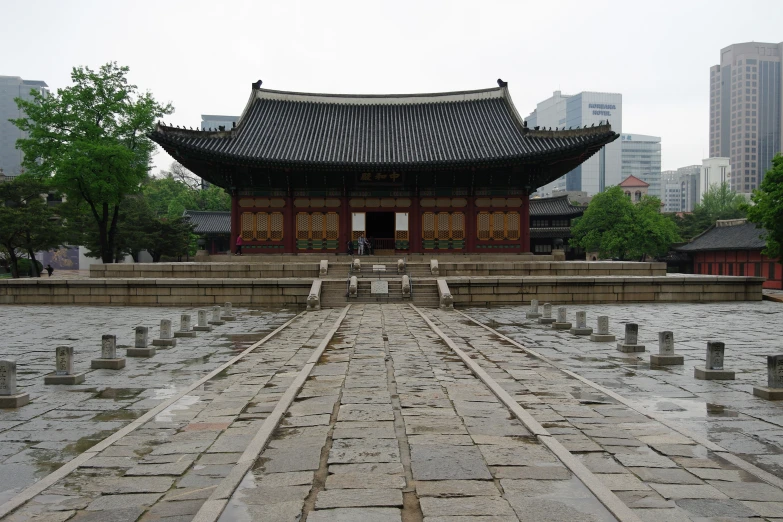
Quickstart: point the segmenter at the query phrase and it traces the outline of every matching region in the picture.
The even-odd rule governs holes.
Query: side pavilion
[[[256,82],[240,119],[234,128],[200,131],[158,124],[150,137],[187,168],[209,182],[224,188],[232,195],[231,238],[242,235],[246,253],[284,253],[344,251],[349,240],[354,241],[362,234],[373,239],[376,254],[438,252],[471,253],[530,253],[529,194],[579,165],[619,136],[608,123],[592,127],[562,130],[529,129],[514,107],[506,83],[498,80],[498,88],[430,94],[376,95],[343,95],[296,93],[264,89]]]

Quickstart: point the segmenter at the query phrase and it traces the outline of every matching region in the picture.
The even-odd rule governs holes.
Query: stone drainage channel
[[[421,310],[411,305],[350,305],[342,309],[309,312],[286,323],[227,364],[0,506],[0,516],[8,520],[216,520],[401,521],[494,520],[602,520],[682,519],[717,516],[769,517],[783,506],[783,492],[759,470],[733,462],[720,448],[682,433],[632,408],[622,398],[531,355],[521,346],[456,312]],[[540,394],[543,389],[554,395],[552,401]]]

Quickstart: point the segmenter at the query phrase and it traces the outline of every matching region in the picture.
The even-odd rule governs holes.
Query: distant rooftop
[[[764,248],[767,242],[764,240],[765,230],[745,219],[735,219],[731,220],[718,220],[715,225],[695,238],[691,242],[675,250],[689,252],[731,250],[759,250]]]

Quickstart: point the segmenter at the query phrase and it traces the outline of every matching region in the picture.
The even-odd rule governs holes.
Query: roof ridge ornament
[[[506,82],[501,79],[497,79],[497,83],[499,87],[504,88],[505,88],[508,86],[508,82]]]
[[[260,89],[263,82],[259,79],[251,84],[253,90],[256,90]]]

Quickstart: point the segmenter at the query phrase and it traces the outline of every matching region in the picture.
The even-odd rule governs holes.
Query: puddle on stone
[[[111,388],[111,387],[103,390],[98,393],[97,398],[104,399],[113,399],[118,400],[136,397],[145,390],[140,388]]]
[[[173,422],[174,412],[179,411],[184,411],[200,401],[200,397],[192,395],[185,395],[155,416],[155,422]]]
[[[100,422],[115,421],[132,421],[143,415],[146,412],[139,410],[120,409],[113,411],[103,411],[91,419],[94,421]]]

